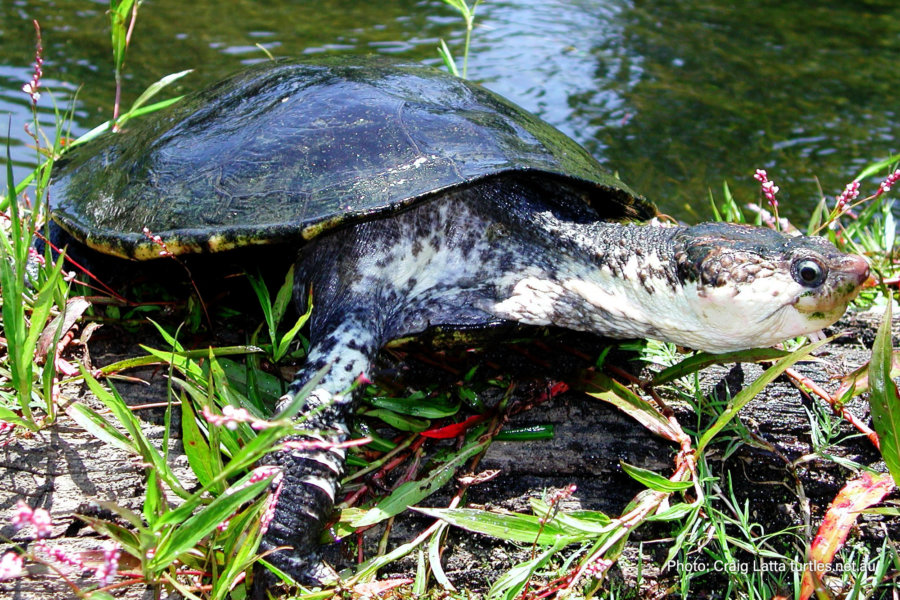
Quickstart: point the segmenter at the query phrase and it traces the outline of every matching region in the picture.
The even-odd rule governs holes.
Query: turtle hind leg
[[[353,405],[354,391],[350,391],[359,376],[368,372],[372,360],[382,341],[365,326],[365,320],[349,315],[343,322],[324,335],[320,335],[311,349],[306,365],[298,374],[278,408],[282,411],[304,387],[326,366],[327,370],[306,399],[297,427],[304,431],[284,441],[292,448],[269,454],[262,463],[281,466],[284,476],[282,491],[276,504],[274,516],[263,539],[261,550],[265,551],[284,546],[291,548],[272,553],[265,559],[302,582],[319,581],[323,572],[316,553],[323,528],[332,513],[344,468],[346,450],[338,445],[347,440],[349,433],[346,422]]]

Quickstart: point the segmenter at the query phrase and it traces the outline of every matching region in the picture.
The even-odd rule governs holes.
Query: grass
[[[763,393],[765,386],[822,345],[796,343],[784,351],[756,350],[725,356],[683,355],[669,345],[641,344],[642,361],[655,365],[645,380],[634,382],[596,370],[582,385],[588,394],[623,411],[680,450],[666,475],[623,463],[621,468],[644,489],[619,516],[564,507],[576,491],[567,489],[529,500],[529,511],[505,513],[467,505],[469,489],[491,474],[479,473],[478,462],[494,439],[531,437],[535,432],[502,432],[516,380],[507,373],[490,373],[481,364],[454,374],[452,383],[428,385],[412,393],[367,386],[353,434],[373,441],[351,451],[340,516],[332,531],[365,560],[341,573],[343,593],[353,597],[390,589],[396,596],[466,597],[454,591],[441,559],[451,527],[507,543],[509,563],[483,594],[491,598],[622,597],[648,596],[647,586],[686,598],[714,590],[721,597],[770,598],[780,593],[801,594],[802,576],[821,515],[809,515],[803,524],[767,532],[721,465],[746,445],[766,445],[740,419],[738,410]],[[259,306],[258,326],[243,345],[187,350],[177,323],[147,325],[166,345],[95,371],[61,374],[56,349],[66,333],[66,308],[73,299],[62,261],[48,255],[37,271],[28,257],[31,237],[43,217],[40,208],[52,161],[16,187],[9,172],[5,205],[9,219],[0,239],[0,277],[5,353],[0,359],[0,414],[8,439],[52,426],[60,410],[58,384],[83,379],[93,397],[66,404],[66,413],[80,427],[146,465],[147,495],[140,512],[106,503],[114,518],[82,517],[98,532],[113,541],[140,565],[131,582],[206,598],[244,597],[249,591],[247,574],[259,557],[256,550],[277,488],[276,474],[255,465],[294,427],[287,420],[265,422],[266,410],[284,391],[273,367],[302,360],[307,346],[301,335],[309,313],[288,321],[292,274],[271,294],[261,277],[246,277]],[[896,282],[893,215],[888,194],[879,193],[839,210],[822,203],[805,226],[807,232],[821,232],[844,249],[864,253],[884,281]],[[890,473],[899,481],[897,391],[892,379],[898,356],[889,343],[893,292],[885,285],[862,294],[858,304],[884,308],[885,317],[875,343],[867,375],[874,422]],[[886,534],[880,548],[852,539],[837,555],[839,577],[832,581],[854,598],[876,597],[891,585],[900,566],[894,541]],[[142,424],[109,381],[130,367],[162,364],[168,373],[168,402],[163,416],[166,434],[160,450],[143,433]],[[809,409],[814,453],[852,481],[866,468],[831,452],[847,437],[829,410]],[[699,374],[710,365],[762,361],[771,366],[733,397],[702,393]],[[443,489],[442,506],[416,509],[434,520],[406,542],[389,548],[387,532],[408,507],[435,502]],[[113,37],[118,83],[137,4],[114,3]],[[180,435],[196,484],[178,479],[168,452],[173,411],[182,410]],[[712,209],[716,216],[737,222],[748,218],[726,185]],[[159,81],[115,122],[168,104],[147,102],[182,72]],[[615,579],[613,573],[637,545],[639,569],[630,580]],[[683,426],[671,411],[657,409],[662,396],[689,411],[692,427]],[[38,137],[42,157],[59,155],[62,124],[50,142]],[[475,6],[453,2],[466,19],[466,59]],[[72,586],[80,597],[111,597],[98,585]],[[375,545],[354,546],[375,525],[385,531]],[[409,574],[400,584],[376,580],[379,570]],[[294,590],[299,598],[329,598],[335,590]],[[873,484],[855,495],[860,504],[877,504]],[[792,491],[803,498],[797,462],[785,466],[798,483]],[[860,180],[894,166],[887,160],[860,175]],[[663,550],[661,559],[641,552],[652,543]],[[664,564],[681,577],[648,573]],[[202,330],[199,309],[183,317]],[[21,202],[25,183],[31,184],[31,204]],[[109,122],[88,134],[88,138],[115,126]],[[766,213],[757,209],[750,220],[762,223]],[[847,532],[839,529],[825,532],[834,539]],[[842,403],[858,392],[852,385]],[[14,551],[36,560],[24,547]]]

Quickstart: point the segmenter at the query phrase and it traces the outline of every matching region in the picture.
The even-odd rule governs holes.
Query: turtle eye
[[[792,275],[795,280],[802,285],[808,287],[816,287],[822,284],[825,280],[827,276],[827,269],[818,260],[810,259],[803,259],[795,262],[792,269]]]

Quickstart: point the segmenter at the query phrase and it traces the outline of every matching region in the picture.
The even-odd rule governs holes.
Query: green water
[[[895,0],[742,2],[582,0],[488,1],[479,6],[468,76],[538,114],[582,143],[609,167],[671,214],[690,221],[709,217],[707,197],[711,187],[718,195],[726,179],[741,200],[758,198],[753,170],[764,167],[781,188],[781,211],[804,223],[821,192],[834,197],[867,163],[900,151],[896,82],[900,81],[900,4]],[[203,86],[246,64],[266,59],[257,43],[279,57],[324,53],[362,54],[383,53],[438,65],[436,46],[442,37],[459,55],[464,31],[458,14],[439,1],[364,2],[344,0],[273,2],[246,0],[146,0],[141,9],[128,61],[124,103],[128,105],[148,84],[169,73],[193,67],[196,71],[171,91],[175,94]],[[108,3],[82,0],[0,0],[0,113],[11,113],[11,150],[17,178],[36,160],[23,124],[30,118],[29,100],[20,87],[30,78],[34,49],[33,19],[39,19],[44,33],[44,83],[61,107],[68,106],[78,88],[72,134],[80,134],[110,117],[114,90],[105,11]],[[52,102],[46,93],[39,103],[42,123],[52,124]]]

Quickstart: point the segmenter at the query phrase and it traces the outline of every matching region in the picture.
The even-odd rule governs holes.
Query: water
[[[780,186],[781,210],[802,224],[821,193],[834,197],[865,165],[899,150],[900,129],[894,85],[900,78],[900,4],[894,0],[774,1],[736,3],[720,1],[489,0],[478,7],[468,75],[537,114],[581,142],[610,168],[669,213],[691,222],[710,216],[707,197],[711,188],[720,199],[724,180],[744,202],[759,198],[753,170],[764,167]],[[148,84],[169,73],[193,67],[196,71],[170,90],[172,95],[201,87],[245,65],[266,59],[257,43],[279,57],[323,53],[388,54],[439,66],[435,48],[442,37],[459,56],[465,32],[458,14],[438,0],[372,3],[353,0],[254,2],[250,0],[197,0],[189,5],[175,0],[148,0],[142,6],[129,56],[123,105],[127,107]],[[33,19],[39,19],[44,33],[44,81],[61,109],[74,106],[72,135],[83,133],[110,117],[114,91],[105,2],[81,0],[0,0],[0,113],[11,113],[11,151],[17,179],[37,160],[24,125],[31,116],[30,100],[20,89],[31,75],[34,47]],[[53,123],[53,106],[47,93],[38,105],[44,127]]]

